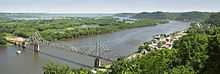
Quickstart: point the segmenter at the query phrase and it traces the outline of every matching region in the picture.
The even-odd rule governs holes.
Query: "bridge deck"
[[[113,60],[111,60],[111,59],[99,56],[88,53],[83,52],[75,50],[71,50],[71,48],[64,47],[55,45],[46,45],[46,46],[54,48],[63,49],[64,49],[69,52],[73,52],[79,54],[88,56],[101,59],[106,61],[113,62]],[[45,46],[44,44],[43,46]]]

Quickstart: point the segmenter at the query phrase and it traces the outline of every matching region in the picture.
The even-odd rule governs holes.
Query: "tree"
[[[49,64],[48,64],[44,66],[43,65],[44,74],[72,74],[72,71],[70,67],[66,65],[62,65],[51,63]]]
[[[18,28],[20,29],[15,29],[17,30],[13,33],[16,35],[21,37],[25,37],[26,38],[30,36],[35,32],[38,31],[36,29],[32,28]]]
[[[209,50],[208,48],[209,53],[208,51],[209,58],[205,68],[204,71],[201,71],[207,74],[216,74],[220,73],[219,69],[220,71],[220,58],[219,60],[220,54],[220,34],[216,34],[218,35],[210,36],[209,41]]]
[[[175,56],[177,52],[176,49],[160,49],[162,50],[152,52],[148,54],[141,56],[143,57],[136,58],[129,60],[120,60],[119,62],[115,62],[112,67],[111,70],[112,68],[112,74],[159,74],[168,73],[166,72],[170,73],[170,72],[174,66],[174,65],[173,61],[174,62],[176,58],[176,56]]]
[[[7,44],[6,39],[5,39],[3,34],[0,34],[0,47],[2,45],[6,45]]]
[[[207,32],[206,32],[208,36],[209,34],[208,43],[208,55],[209,57],[204,69],[202,69],[204,70],[199,73],[204,74],[216,74],[220,73],[220,58],[219,60],[220,54],[220,13],[215,13],[211,14],[210,18],[206,20],[207,25],[208,24],[212,24],[211,25]]]
[[[208,54],[207,56],[208,50],[207,51],[208,45],[208,35],[204,34],[190,34],[188,35],[183,37],[179,40],[174,43],[174,48],[178,49],[178,55],[177,55],[179,60],[178,64],[183,65],[187,65],[192,66],[195,71],[196,69],[196,72],[200,71],[203,67],[204,68],[205,63],[208,58]]]
[[[220,17],[219,19],[220,16],[220,12],[216,13],[212,13],[209,18],[209,19],[206,20],[207,25],[208,24],[211,24],[215,26],[220,26]]]
[[[179,66],[178,66],[172,69],[172,70],[170,74],[196,74],[196,73],[191,66],[187,66],[181,65]]]

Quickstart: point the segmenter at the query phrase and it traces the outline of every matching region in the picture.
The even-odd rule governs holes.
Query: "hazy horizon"
[[[4,11],[0,11],[0,13],[22,13],[20,14],[24,13],[28,13],[39,14],[112,14],[125,13],[139,13],[146,12],[150,13],[157,12],[164,12],[166,11],[148,11],[134,12],[111,12],[113,13],[107,12],[98,13],[88,12],[80,12],[82,13],[78,12],[79,13],[71,12],[61,12],[63,13],[59,12],[16,12]],[[212,13],[207,11],[180,11],[176,12],[166,12],[168,13],[178,13],[191,12],[205,12]],[[213,11],[214,14],[216,12],[220,12],[220,11]]]
[[[19,13],[129,13],[148,12],[162,11],[165,12],[187,12],[192,11],[211,12],[220,12],[220,0],[137,0],[106,0],[57,0],[1,0],[0,3],[0,12]]]

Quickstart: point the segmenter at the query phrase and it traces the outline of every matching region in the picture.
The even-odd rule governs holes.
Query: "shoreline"
[[[173,42],[177,40],[183,36],[187,35],[186,31],[188,30],[186,28],[185,30],[173,32],[166,35],[169,35],[173,38],[175,38],[172,42],[173,45]],[[120,59],[127,59],[125,58],[129,59],[127,58],[133,58],[131,57],[136,58],[133,56],[137,55],[140,55],[144,53],[142,52],[146,53],[146,52],[146,50],[141,50],[143,51],[137,51],[130,54],[126,56],[121,57],[123,58],[117,58]],[[154,38],[148,41],[144,41],[144,43],[141,43],[138,47],[138,48],[146,43],[151,42],[152,42],[153,39],[154,41],[155,37],[152,37]],[[154,36],[161,35],[165,35],[163,34],[158,34]],[[168,47],[168,49],[172,49],[172,47]],[[159,48],[156,50],[161,49],[163,48]],[[151,52],[147,52],[148,53],[152,52],[154,51],[149,51]],[[181,21],[179,22],[183,22],[185,21]],[[169,22],[171,22],[170,20]]]
[[[172,46],[168,47],[163,47],[153,48],[149,45],[148,44],[149,48],[152,48],[151,51],[147,51],[146,49],[141,50],[143,51],[138,51],[133,53],[129,55],[122,59],[127,59],[128,60],[141,56],[146,54],[149,53],[159,50],[163,48],[172,49]],[[183,37],[184,36],[188,34],[184,32],[186,31],[178,31],[176,32],[168,34],[173,37],[172,38],[170,38],[174,40],[170,43],[173,44],[174,41],[179,40],[179,38]],[[153,38],[151,41],[145,41],[148,42],[152,42]],[[141,44],[139,47],[142,46]],[[162,39],[161,43],[163,41]],[[154,38],[155,40],[155,37]]]
[[[122,60],[130,60],[140,57],[144,55],[148,55],[147,54],[161,49],[165,47],[160,47],[162,48],[158,48],[151,51],[146,51],[146,49],[144,49],[141,51],[137,51],[130,54],[126,56],[124,56],[121,58],[117,58],[117,60],[115,61]],[[178,31],[168,34],[168,35],[173,36],[171,37],[176,39],[172,41],[172,43],[182,37],[188,34],[184,32],[187,30],[182,30],[184,31]],[[111,64],[105,64],[101,67],[103,67],[106,69],[101,69],[99,70],[98,68],[98,71],[106,71],[113,65]],[[145,43],[141,43],[144,44],[150,42],[155,39],[155,36],[152,40],[148,41],[146,41]],[[167,49],[172,49],[172,47],[168,47]],[[141,45],[138,46],[141,47]],[[158,34],[161,35],[163,34]]]

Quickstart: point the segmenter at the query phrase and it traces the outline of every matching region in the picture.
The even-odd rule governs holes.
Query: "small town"
[[[141,51],[140,51],[137,53],[132,54],[127,57],[128,61],[129,59],[131,60],[133,58],[140,57],[144,54],[150,53],[150,52],[162,49],[163,48],[171,49],[173,45],[174,41],[179,40],[179,38],[183,37],[184,36],[188,34],[184,32],[186,31],[177,31],[177,32],[169,34],[159,34],[152,37],[154,38],[150,41],[148,41],[144,43],[141,45],[140,46]],[[143,48],[143,47],[147,46],[148,46],[147,49]]]

